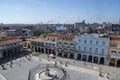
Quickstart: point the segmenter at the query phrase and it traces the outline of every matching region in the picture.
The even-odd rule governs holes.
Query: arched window
[[[95,48],[95,53],[98,53],[98,48]]]
[[[101,52],[103,55],[105,52],[105,50],[103,48]]]
[[[81,39],[79,39],[79,42],[81,42]]]
[[[105,45],[105,41],[102,41],[102,45]]]
[[[79,46],[79,51],[81,51],[81,46]]]
[[[84,52],[86,52],[86,47],[84,47]]]
[[[92,53],[92,48],[89,48],[89,52]]]
[[[90,42],[91,45],[93,43],[91,39]]]
[[[99,41],[96,41],[96,45],[99,45]]]
[[[87,44],[87,40],[84,40],[84,44]]]

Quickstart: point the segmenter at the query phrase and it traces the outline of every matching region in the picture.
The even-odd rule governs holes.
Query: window
[[[52,44],[53,47],[55,47],[55,44]]]
[[[95,51],[95,53],[98,53],[98,48],[96,48]]]
[[[84,47],[84,52],[86,52],[86,47]]]
[[[79,42],[81,42],[81,39],[79,39]]]
[[[48,44],[49,43],[45,43],[46,47]]]
[[[89,52],[92,53],[92,48],[89,48]]]
[[[51,46],[51,43],[49,43],[49,46]]]
[[[90,44],[92,44],[92,40],[90,40]]]
[[[79,46],[79,51],[81,51],[81,46]]]
[[[84,40],[84,44],[88,43],[87,42],[87,40]]]
[[[105,45],[105,41],[102,41],[102,45]]]
[[[99,41],[96,41],[96,45],[99,45]]]
[[[101,52],[103,55],[105,51],[103,48]]]

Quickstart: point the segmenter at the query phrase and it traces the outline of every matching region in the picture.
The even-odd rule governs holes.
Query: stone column
[[[104,58],[104,64],[108,63],[107,62],[107,58],[105,56]]]
[[[87,62],[88,62],[89,55],[87,55],[86,63]]]
[[[58,56],[58,52],[59,51],[55,50],[55,55]]]
[[[92,56],[92,64],[94,61],[94,56]]]
[[[64,56],[64,52],[62,52],[62,58]]]
[[[77,52],[75,52],[74,55],[74,59],[77,60]]]
[[[81,60],[82,62],[83,55],[82,53],[81,56]]]
[[[35,45],[34,47],[34,53],[35,51]]]
[[[100,64],[100,57],[98,57],[98,64]]]
[[[117,67],[117,61],[119,61],[115,59],[115,67]]]
[[[67,58],[70,58],[70,53],[67,53]]]
[[[46,49],[44,47],[44,55],[46,53]]]

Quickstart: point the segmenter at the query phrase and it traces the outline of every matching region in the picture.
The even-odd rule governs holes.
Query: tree
[[[43,30],[37,29],[38,30],[33,30],[33,35],[36,36],[41,36],[41,34],[46,34]]]

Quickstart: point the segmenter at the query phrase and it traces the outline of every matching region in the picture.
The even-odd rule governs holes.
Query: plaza
[[[7,70],[3,70],[2,67],[0,70],[0,74],[5,78],[7,79],[5,80],[28,80],[29,72],[31,69],[39,65],[48,64],[55,64],[55,60],[56,61],[58,65],[62,67],[66,70],[70,77],[70,80],[84,80],[82,79],[87,80],[109,80],[105,75],[104,73],[104,77],[100,77],[99,74],[99,65],[103,73],[107,72],[105,71],[109,71],[107,66],[100,65],[88,63],[83,62],[79,61],[71,60],[72,59],[67,59],[59,57],[56,57],[56,59],[48,59],[47,55],[45,54],[43,54],[35,56],[34,54],[38,54],[36,53],[31,54],[33,55],[29,55],[26,57],[22,57],[15,60],[9,62],[3,65],[7,68]],[[118,73],[116,72],[120,72],[116,69],[118,68],[109,67],[111,68],[109,68],[111,72],[113,72],[111,71]],[[65,65],[66,61],[67,62],[69,63],[67,67]],[[11,62],[13,63],[11,66]],[[110,76],[113,77],[115,76]],[[62,60],[62,64],[61,62]],[[115,80],[117,80],[116,78]]]

